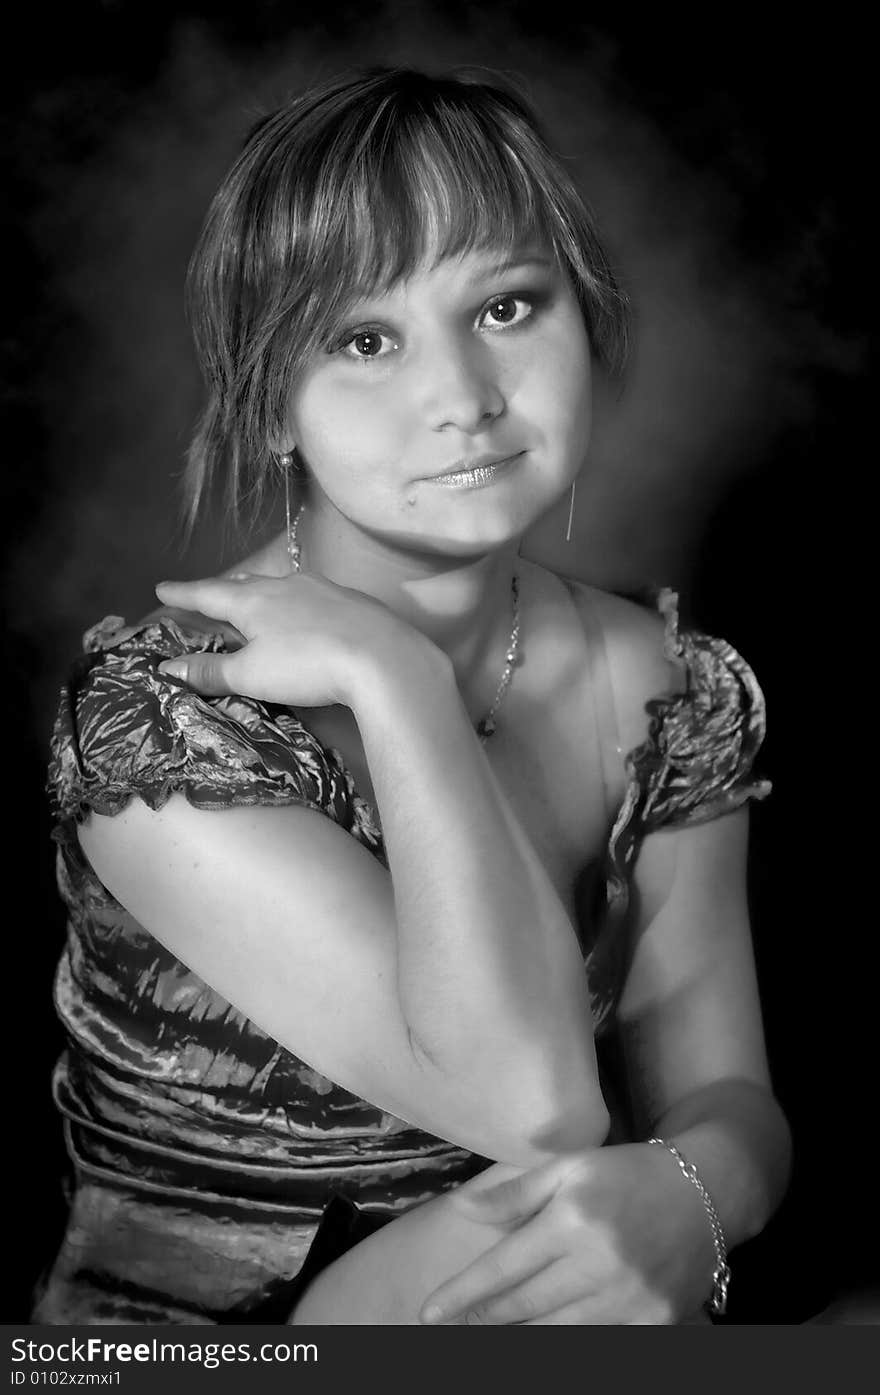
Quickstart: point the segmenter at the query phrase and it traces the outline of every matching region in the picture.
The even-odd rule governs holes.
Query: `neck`
[[[420,550],[404,548],[361,531],[335,510],[309,503],[300,515],[297,530],[302,570],[321,575],[338,585],[372,596],[430,639],[449,656],[462,690],[479,681],[483,668],[491,668],[495,680],[508,643],[513,618],[511,582],[517,567],[517,543],[475,558],[448,558]],[[286,537],[278,541],[286,549]]]

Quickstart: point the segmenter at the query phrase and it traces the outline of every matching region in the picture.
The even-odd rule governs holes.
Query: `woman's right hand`
[[[237,572],[231,576],[186,582],[164,581],[155,588],[162,603],[199,612],[211,618],[228,622],[242,634],[244,645],[230,653],[195,653],[162,662],[158,670],[183,681],[203,695],[237,694],[289,706],[324,706],[338,703],[350,705],[364,661],[403,662],[408,644],[431,642],[375,598],[315,576],[294,573],[280,578]]]

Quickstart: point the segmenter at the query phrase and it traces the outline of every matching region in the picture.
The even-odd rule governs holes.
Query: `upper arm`
[[[136,798],[113,818],[92,814],[79,830],[80,844],[100,879],[121,904],[170,951],[280,1044],[339,1085],[394,1115],[482,1155],[525,1167],[546,1156],[530,1139],[547,1123],[535,1110],[536,1102],[520,1098],[502,1081],[495,1095],[475,1066],[473,1077],[449,1079],[414,1052],[396,992],[396,934],[391,879],[385,868],[349,834],[320,812],[302,807],[241,807],[212,811],[198,810],[176,793],[156,812]]]
[[[158,673],[161,659],[226,642],[213,634],[186,632],[173,617],[126,628],[113,616],[87,638],[88,656],[77,665],[62,696],[54,735],[49,787],[67,840],[75,826],[83,852],[108,890],[159,942],[273,1039],[339,1085],[391,1114],[489,1158],[527,1167],[547,1154],[539,1141],[558,1127],[563,1105],[536,1081],[527,1089],[513,1052],[503,1079],[489,1078],[478,1060],[463,1078],[451,1079],[416,1051],[397,995],[397,932],[391,876],[369,847],[377,846],[378,833],[365,822],[339,766],[292,713],[243,698],[207,700]]]
[[[662,615],[614,596],[593,592],[584,599],[598,608],[620,736],[620,757],[645,752],[643,760],[630,761],[629,780],[638,779],[638,794],[628,806],[639,829],[631,874],[632,952],[616,1015],[637,1116],[647,1125],[691,1091],[721,1079],[740,1078],[768,1087],[769,1081],[746,895],[747,797],[767,793],[767,785],[752,778],[752,762],[763,732],[763,701],[750,669],[728,645],[705,636],[688,636],[686,646]],[[659,734],[649,741],[652,710],[658,713]]]
[[[742,808],[732,814],[686,828],[655,832],[644,841],[637,860],[634,883],[639,914],[635,928],[635,948],[618,1010],[618,1026],[628,1066],[636,1111],[647,1126],[689,1093],[718,1080],[735,1078],[770,1087],[746,896],[745,873],[748,815]]]

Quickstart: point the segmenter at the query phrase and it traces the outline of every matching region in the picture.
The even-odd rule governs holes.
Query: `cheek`
[[[579,323],[562,326],[559,331],[543,337],[530,356],[531,367],[527,377],[530,414],[540,421],[551,438],[562,438],[566,443],[589,432],[591,417],[591,360],[587,335]]]
[[[383,394],[376,392],[367,393],[342,390],[327,376],[323,375],[304,385],[293,397],[288,419],[291,431],[305,457],[319,473],[322,468],[343,473],[368,465],[374,456],[383,456],[383,427],[386,423],[387,414],[382,406]]]

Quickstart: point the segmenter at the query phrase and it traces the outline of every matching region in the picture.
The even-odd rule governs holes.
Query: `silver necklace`
[[[520,618],[518,577],[514,574],[511,581],[513,612],[513,623],[505,658],[505,665],[491,707],[474,729],[482,744],[495,732],[497,714],[509,687],[519,658]],[[288,507],[287,518],[287,548],[291,571],[301,572],[301,546],[297,537],[297,529],[305,506],[301,505],[293,520]]]

